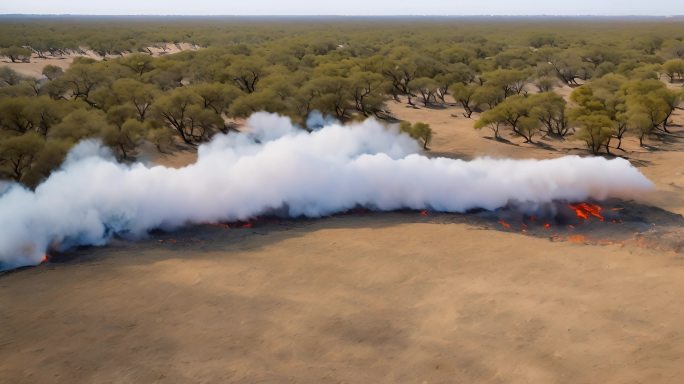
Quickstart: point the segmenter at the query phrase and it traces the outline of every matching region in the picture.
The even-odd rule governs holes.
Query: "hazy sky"
[[[542,0],[467,0],[341,0],[337,1],[315,0],[237,0],[233,1],[201,0],[6,0],[0,0],[0,14],[28,13],[33,14],[104,14],[108,15],[135,14],[220,15],[491,15],[536,15],[543,14],[568,15],[684,15],[684,0]]]

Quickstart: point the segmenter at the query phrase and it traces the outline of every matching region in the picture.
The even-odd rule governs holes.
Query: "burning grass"
[[[601,215],[602,207],[596,204],[591,204],[584,202],[581,203],[569,204],[569,207],[574,210],[577,217],[584,220],[588,220],[592,217],[596,218],[603,223],[604,219],[605,218]]]
[[[671,213],[655,207],[643,205],[635,202],[612,199],[600,204],[596,202],[558,202],[532,210],[515,206],[511,206],[492,212],[485,211],[478,213],[479,217],[490,223],[487,228],[539,237],[546,237],[551,241],[564,241],[576,244],[607,245],[623,246],[628,244],[646,248],[684,252],[684,241],[681,240],[684,234],[684,218],[680,215]]]
[[[528,236],[545,238],[553,242],[567,242],[580,245],[633,245],[639,247],[661,249],[683,252],[684,217],[657,208],[619,200],[610,200],[599,204],[595,202],[580,202],[576,203],[558,202],[533,208],[511,205],[495,211],[473,210],[463,214],[447,213],[429,210],[403,210],[391,212],[379,212],[361,207],[351,209],[328,218],[366,217],[371,220],[384,215],[400,215],[403,222],[461,223],[475,226],[482,229],[510,232]],[[270,232],[327,219],[294,218],[284,218],[272,216],[264,216],[245,221],[206,223],[169,232],[156,231],[151,234],[157,245],[173,249],[212,241],[212,236],[235,236],[237,241],[244,236],[255,234],[267,236]],[[74,260],[88,247],[64,253],[52,251],[45,255],[41,263],[61,262]]]

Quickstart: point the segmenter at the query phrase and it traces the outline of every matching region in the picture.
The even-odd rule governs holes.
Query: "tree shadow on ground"
[[[486,136],[482,138],[489,140],[494,141],[501,143],[510,145],[520,147],[520,145],[502,137],[501,136],[497,137],[490,136]]]

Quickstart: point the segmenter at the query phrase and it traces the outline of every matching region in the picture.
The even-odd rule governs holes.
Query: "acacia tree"
[[[52,171],[61,165],[72,143],[68,141],[54,139],[44,140],[44,142],[39,151],[33,159],[29,169],[24,172],[20,182],[31,188],[35,187],[46,178],[50,175]]]
[[[54,138],[71,141],[75,143],[85,138],[99,137],[109,126],[105,113],[100,110],[94,109],[76,109],[64,117],[60,123],[55,125],[51,130],[48,136],[48,141]]]
[[[408,47],[401,47],[393,50],[389,56],[389,59],[385,60],[381,70],[382,74],[391,82],[393,89],[393,96],[404,95],[410,95],[410,82],[419,76],[420,66],[420,59],[418,55]],[[429,70],[427,67],[425,71]]]
[[[310,104],[312,108],[320,111],[325,114],[333,115],[340,120],[345,120],[349,110],[353,108],[352,103],[353,97],[350,91],[349,81],[343,77],[335,76],[323,76],[312,79],[306,86],[314,91],[315,95]]]
[[[684,91],[678,90],[663,89],[657,92],[667,107],[666,111],[666,115],[663,121],[663,130],[669,132],[667,129],[669,122],[668,122],[673,113],[677,109],[684,99]]]
[[[564,50],[551,55],[548,59],[548,63],[553,67],[555,72],[559,79],[569,86],[577,85],[577,79],[582,77],[582,74],[587,72],[581,57],[578,53],[570,50]]]
[[[545,129],[547,135],[554,135],[562,138],[566,136],[570,129],[566,115],[566,103],[562,96],[551,92],[529,95],[529,101],[532,105],[531,115],[537,118]]]
[[[671,39],[663,42],[661,49],[661,53],[663,57],[668,58],[675,58],[684,59],[684,41],[681,39]]]
[[[627,109],[638,110],[647,116],[651,122],[653,129],[661,129],[665,132],[670,133],[667,127],[669,118],[681,101],[681,93],[676,91],[669,90],[661,81],[653,79],[626,82],[620,89],[620,93],[626,100]]]
[[[415,79],[418,72],[418,66],[416,63],[416,58],[414,53],[409,50],[406,52],[402,50],[398,50],[393,53],[393,56],[386,60],[381,70],[383,75],[389,80],[392,85],[394,98],[398,100],[398,95],[407,95],[411,93],[409,87],[411,80]],[[392,57],[399,57],[402,59],[395,59]]]
[[[551,64],[547,63],[539,63],[535,68],[533,78],[531,82],[540,92],[547,92],[552,91],[557,84],[557,79],[554,68]]]
[[[9,179],[31,187],[38,185],[55,168],[60,165],[71,143],[55,139],[47,141],[35,132],[29,132],[23,135],[0,138],[0,177]]]
[[[477,106],[487,105],[489,109],[493,109],[499,103],[504,100],[505,96],[504,92],[499,88],[489,85],[484,85],[476,88],[473,95],[473,100]]]
[[[116,105],[108,109],[106,113],[106,118],[107,122],[116,127],[121,128],[125,122],[131,119],[135,119],[137,113],[134,107],[129,104],[123,104],[119,105]]]
[[[227,111],[234,99],[240,96],[240,92],[235,86],[219,83],[202,83],[188,87],[191,89],[202,99],[202,108],[212,110],[215,114],[220,116]]]
[[[66,85],[67,89],[70,90],[74,98],[83,100],[91,106],[98,106],[91,98],[91,94],[98,86],[103,84],[106,79],[105,73],[99,68],[89,63],[82,63],[74,63],[65,74],[56,81],[58,81]]]
[[[187,130],[188,116],[188,110],[192,105],[196,105],[202,102],[200,97],[191,89],[185,88],[177,88],[172,91],[156,99],[153,105],[153,112],[156,118],[168,125],[178,133],[180,137],[186,144],[195,145],[192,137]]]
[[[627,107],[624,93],[620,91],[627,80],[622,76],[610,74],[582,86],[574,90],[570,97],[575,106],[569,110],[570,120],[574,121],[583,116],[596,115],[602,115],[608,118],[612,121],[613,131],[613,137],[618,140],[616,148],[621,150],[622,140],[627,131],[627,119],[625,114]],[[610,138],[606,142],[606,151],[609,152]]]
[[[470,118],[474,110],[477,106],[476,99],[476,94],[478,87],[473,84],[469,84],[457,83],[451,86],[453,98],[462,105],[465,111],[464,116]]]
[[[154,60],[154,69],[143,74],[141,81],[154,84],[163,91],[168,91],[174,89],[183,85],[182,82],[189,66],[188,62],[174,60],[169,57],[162,57]]]
[[[480,118],[481,122],[476,123],[476,127],[480,128],[498,123],[508,125],[515,134],[524,138],[526,143],[532,143],[533,137],[539,130],[540,121],[532,115],[535,100],[521,95],[516,95],[508,98],[500,103],[490,110],[483,112]]]
[[[35,159],[42,149],[44,141],[39,135],[33,132],[17,136],[0,139],[0,174],[20,183],[24,176],[31,167]]]
[[[134,53],[136,54],[131,54],[119,60],[120,64],[128,68],[135,73],[140,77],[142,77],[144,73],[149,72],[154,69],[154,60],[150,55],[146,54]]]
[[[139,145],[143,137],[146,128],[145,124],[134,118],[125,120],[122,124],[111,125],[105,128],[101,135],[104,144],[113,149],[119,159],[126,160],[130,158],[132,154]]]
[[[627,119],[628,129],[636,133],[639,139],[640,146],[644,146],[644,138],[650,134],[653,130],[653,126],[651,120],[647,114],[637,108],[633,108],[628,111],[627,115]]]
[[[56,79],[60,77],[64,74],[64,72],[62,68],[58,66],[49,64],[42,68],[42,74],[51,81]]]
[[[552,46],[550,47],[556,46],[558,41],[557,37],[551,34],[543,33],[536,33],[528,39],[529,45],[535,48],[540,48],[544,46]]]
[[[128,103],[134,107],[139,121],[145,121],[146,115],[158,94],[156,87],[152,84],[148,84],[129,78],[122,78],[113,82],[111,88],[118,104]]]
[[[668,113],[668,107],[664,100],[653,93],[645,94],[639,97],[631,96],[627,99],[627,109],[639,114],[647,117],[650,122],[653,129],[657,129],[662,124],[667,133],[666,120]]]
[[[412,93],[418,93],[421,97],[422,102],[424,107],[427,107],[432,104],[432,101],[437,93],[438,85],[436,81],[430,78],[426,77],[421,77],[414,80],[410,83],[409,92]]]
[[[60,123],[64,117],[73,111],[79,108],[83,108],[82,103],[76,103],[63,100],[54,100],[47,96],[39,96],[30,100],[24,108],[24,112],[31,125],[32,129],[44,136],[47,137],[52,127]]]
[[[475,75],[471,68],[461,62],[451,64],[446,68],[444,73],[438,74],[435,78],[435,80],[438,84],[436,95],[441,99],[442,103],[446,103],[445,96],[450,92],[450,87],[456,84],[470,84],[474,79]]]
[[[673,59],[665,62],[662,66],[663,71],[669,78],[670,83],[673,83],[678,76],[680,80],[684,80],[684,60],[680,59]]]
[[[4,87],[17,85],[24,80],[24,77],[12,69],[5,66],[0,66],[0,87]]]
[[[609,155],[609,142],[614,133],[614,124],[612,120],[603,114],[597,113],[587,115],[580,116],[575,119],[575,123],[579,125],[580,129],[577,134],[578,138],[584,141],[593,154],[598,154],[603,146]]]
[[[490,114],[485,113],[475,122],[474,127],[475,129],[480,130],[485,127],[488,127],[492,132],[494,136],[497,140],[501,138],[500,133],[500,129],[503,124],[503,119],[500,119],[496,114],[488,113]]]
[[[523,70],[507,69],[500,69],[484,74],[483,77],[486,85],[498,88],[503,92],[505,98],[514,95],[520,95],[524,90],[525,85],[529,76],[528,72]]]
[[[265,61],[259,57],[249,56],[237,56],[232,58],[230,66],[226,70],[226,76],[232,80],[241,90],[247,93],[252,93],[256,90],[256,86],[265,73]]]
[[[21,62],[29,62],[32,53],[31,49],[23,47],[15,46],[11,46],[6,48],[0,49],[0,55],[7,57],[11,60],[12,63]]]
[[[28,97],[18,97],[14,98],[10,98],[0,99],[0,130],[9,131],[15,134],[23,134],[33,128],[33,124],[26,111],[26,106],[30,103],[32,99]]]
[[[383,75],[365,71],[355,71],[348,78],[351,94],[353,98],[355,109],[365,116],[378,113],[382,108],[385,102],[385,98],[382,92],[384,83]]]
[[[223,118],[212,110],[203,108],[200,104],[190,105],[187,111],[186,135],[196,142],[206,141],[215,131],[225,131]]]
[[[432,130],[428,123],[418,122],[412,124],[406,121],[400,122],[400,130],[410,136],[414,139],[422,143],[424,150],[428,150],[428,146],[432,138]]]
[[[279,98],[273,90],[265,89],[251,93],[242,95],[233,101],[228,111],[228,114],[233,117],[245,118],[256,112],[263,111],[274,113],[286,114],[290,112],[289,105]]]

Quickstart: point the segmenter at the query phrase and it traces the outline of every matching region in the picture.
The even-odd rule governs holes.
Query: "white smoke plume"
[[[652,184],[626,160],[570,156],[551,160],[520,160],[481,158],[470,161],[427,157],[420,154],[418,145],[407,136],[372,120],[346,126],[333,124],[310,133],[296,127],[287,118],[258,112],[246,122],[250,132],[219,135],[199,149],[197,162],[179,169],[137,163],[129,165],[118,163],[98,142],[86,141],[76,146],[61,168],[33,191],[12,184],[0,197],[0,269],[39,263],[47,249],[56,247],[61,250],[80,245],[104,245],[113,236],[143,236],[150,230],[157,228],[172,229],[191,223],[244,220],[278,210],[292,216],[318,217],[361,206],[377,210],[394,210],[403,208],[458,212],[474,208],[495,209],[513,202],[540,204],[558,200],[576,201],[614,197],[630,198],[650,188]]]

